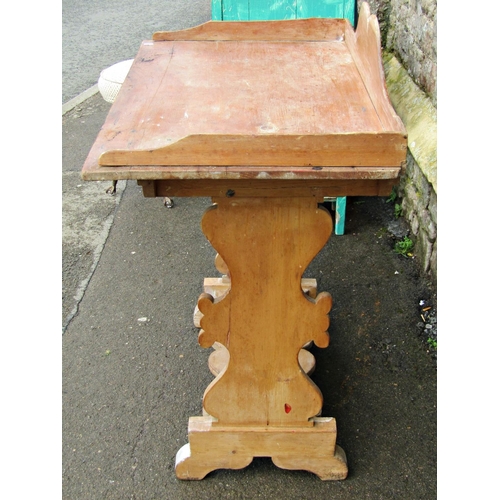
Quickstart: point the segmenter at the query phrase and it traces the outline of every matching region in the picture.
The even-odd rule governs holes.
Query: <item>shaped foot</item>
[[[223,452],[217,449],[207,449],[192,455],[189,442],[178,450],[176,457],[175,471],[178,479],[187,480],[201,480],[209,473],[218,469],[241,469],[246,467],[253,461],[253,456],[249,456],[239,453],[234,450]]]
[[[343,449],[337,445],[335,448],[335,454],[331,456],[273,456],[272,460],[275,465],[281,468],[291,470],[306,470],[315,474],[322,480],[342,480],[346,478],[348,473],[347,462],[345,453]]]

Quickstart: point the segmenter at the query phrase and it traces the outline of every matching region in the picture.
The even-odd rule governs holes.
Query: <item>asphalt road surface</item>
[[[62,103],[65,103],[97,83],[101,71],[118,62],[135,57],[141,42],[151,38],[155,31],[184,29],[208,21],[211,17],[211,0],[84,0],[62,0]]]

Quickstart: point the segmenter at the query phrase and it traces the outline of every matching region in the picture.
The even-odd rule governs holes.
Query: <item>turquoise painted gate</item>
[[[347,18],[354,27],[355,4],[355,0],[212,0],[212,20],[235,21],[260,20],[275,20],[305,18],[314,17],[337,18]]]

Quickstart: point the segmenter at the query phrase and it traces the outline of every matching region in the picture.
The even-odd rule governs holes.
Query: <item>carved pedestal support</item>
[[[199,344],[203,347],[215,347],[210,370],[217,376],[206,389],[203,400],[204,417],[191,417],[189,424],[189,443],[179,450],[176,461],[176,475],[182,479],[200,479],[213,470],[220,468],[238,469],[247,466],[255,456],[269,456],[279,468],[310,470],[323,479],[344,479],[347,474],[345,455],[337,445],[335,419],[319,417],[323,402],[320,390],[306,374],[311,371],[311,354],[302,348],[311,341],[321,348],[329,344],[328,327],[332,298],[326,291],[316,295],[316,283],[304,283],[301,275],[327,241],[332,231],[332,221],[328,211],[318,206],[317,199],[309,198],[215,198],[213,206],[206,211],[202,221],[202,230],[219,254],[217,268],[227,272],[227,278],[222,278],[217,292],[205,293],[210,288],[205,280],[205,292],[200,296],[195,320],[200,322]]]

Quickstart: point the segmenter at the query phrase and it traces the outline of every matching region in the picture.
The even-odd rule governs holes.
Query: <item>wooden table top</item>
[[[393,109],[386,92],[380,52],[380,37],[375,17],[360,18],[356,33],[345,19],[315,19],[251,22],[210,22],[184,31],[155,33],[153,40],[143,42],[118,95],[83,167],[82,176],[85,180],[197,178],[220,178],[225,175],[280,175],[283,179],[288,174],[308,177],[388,179],[397,177],[406,156],[407,135],[403,125]]]

